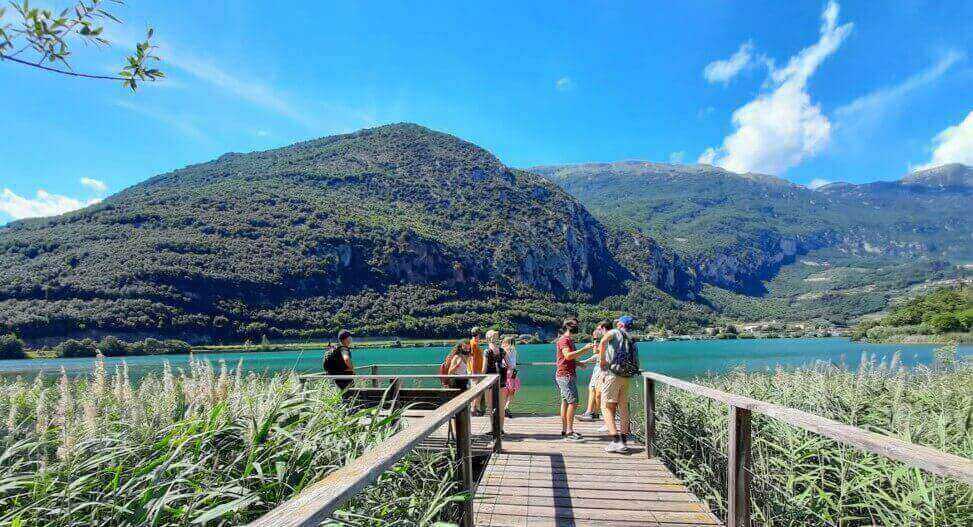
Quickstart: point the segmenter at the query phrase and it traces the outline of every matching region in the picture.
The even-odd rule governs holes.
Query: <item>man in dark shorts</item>
[[[344,329],[339,332],[338,336],[339,344],[331,348],[325,355],[323,361],[323,367],[326,373],[330,375],[354,375],[354,369],[351,357],[351,348],[352,336],[349,331]],[[354,382],[349,379],[339,379],[334,382],[342,392]]]

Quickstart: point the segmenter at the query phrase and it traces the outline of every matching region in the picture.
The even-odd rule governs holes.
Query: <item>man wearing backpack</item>
[[[606,333],[599,344],[598,352],[602,373],[601,401],[605,423],[611,438],[610,444],[605,448],[606,452],[623,453],[628,452],[627,437],[631,431],[630,413],[628,405],[629,387],[632,378],[638,375],[640,371],[635,341],[629,333],[634,321],[633,317],[625,315],[617,320],[616,328]],[[616,413],[620,421],[620,430],[616,423]]]
[[[354,375],[354,368],[352,363],[350,346],[352,340],[350,331],[342,329],[338,335],[339,344],[330,349],[326,354],[323,360],[323,368],[328,375]],[[354,382],[349,379],[339,379],[334,381],[339,389],[343,391]]]

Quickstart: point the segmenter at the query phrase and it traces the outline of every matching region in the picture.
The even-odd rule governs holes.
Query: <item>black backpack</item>
[[[347,366],[342,355],[342,350],[345,346],[337,345],[328,350],[323,359],[323,368],[328,375],[341,375],[349,373]]]
[[[611,374],[621,377],[634,377],[640,373],[640,368],[635,341],[626,332],[620,331],[622,338],[622,343],[619,349],[616,350],[608,369]]]

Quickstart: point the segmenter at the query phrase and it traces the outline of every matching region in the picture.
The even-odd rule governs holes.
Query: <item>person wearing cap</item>
[[[323,367],[326,373],[330,375],[353,375],[355,374],[351,356],[351,349],[352,335],[350,331],[343,329],[338,334],[339,344],[331,348],[325,356],[323,360]],[[340,390],[345,390],[354,382],[349,379],[339,379],[334,381]]]
[[[631,432],[630,414],[628,405],[630,377],[615,372],[609,366],[616,362],[616,355],[626,347],[636,353],[634,341],[629,333],[634,321],[633,317],[625,315],[616,320],[616,328],[605,333],[598,346],[598,352],[601,368],[601,403],[604,419],[611,441],[605,449],[607,452],[624,453],[628,451],[627,437]],[[616,414],[620,422],[616,426]],[[637,353],[633,358],[637,363]]]

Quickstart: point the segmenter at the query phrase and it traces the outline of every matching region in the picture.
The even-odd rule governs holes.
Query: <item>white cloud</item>
[[[716,164],[734,172],[757,172],[780,174],[819,152],[828,144],[831,136],[831,122],[822,113],[819,105],[813,104],[806,89],[808,80],[826,58],[835,52],[852,30],[852,23],[837,26],[839,5],[831,1],[823,11],[819,40],[789,59],[788,63],[780,68],[771,67],[769,83],[771,89],[735,111],[731,117],[736,130],[726,137],[719,148],[707,150],[699,159],[700,163]]]
[[[753,43],[749,41],[742,44],[738,50],[728,59],[714,61],[705,66],[703,73],[704,78],[711,83],[727,83],[740,72],[746,68],[755,64],[755,59],[753,55]]]
[[[812,189],[816,189],[822,187],[831,183],[831,181],[824,179],[820,178],[816,178],[811,180],[807,186]]]
[[[189,117],[182,115],[178,115],[163,111],[156,110],[141,104],[135,104],[125,101],[116,101],[115,105],[164,124],[172,128],[182,134],[192,139],[199,141],[203,141],[208,138],[199,128],[192,123]]]
[[[682,164],[684,160],[685,156],[685,151],[677,151],[670,153],[669,158],[670,163]]]
[[[879,124],[882,117],[892,110],[902,107],[903,100],[914,91],[930,84],[942,77],[949,69],[964,58],[963,53],[951,49],[930,67],[913,75],[896,85],[884,87],[857,98],[845,105],[835,109],[836,127],[848,132],[860,133],[864,130],[873,128]]]
[[[924,165],[917,167],[917,169],[929,168],[949,163],[962,163],[968,165],[973,165],[973,110],[957,125],[948,127],[934,137],[933,142],[933,150],[931,160]]]
[[[37,190],[35,198],[22,197],[6,187],[0,195],[0,211],[16,219],[51,216],[57,215],[93,204],[101,201],[97,199],[85,201],[61,195],[52,194],[44,190]]]
[[[569,77],[560,77],[555,83],[555,88],[559,91],[566,91],[570,90],[574,88],[574,84],[573,80]]]
[[[715,148],[710,147],[705,150],[698,158],[697,162],[701,164],[715,165],[717,159],[718,153]]]
[[[81,184],[93,190],[98,193],[103,193],[107,192],[107,185],[102,181],[95,179],[87,177],[83,177],[79,180]]]

